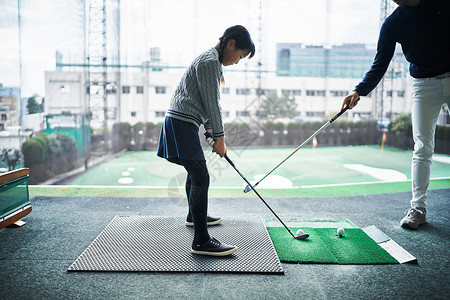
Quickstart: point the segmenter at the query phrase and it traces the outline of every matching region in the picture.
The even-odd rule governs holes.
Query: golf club
[[[326,128],[345,112],[349,108],[346,105],[343,109],[332,118],[323,125],[306,140],[299,146],[289,155],[282,161],[263,177],[257,182],[253,185],[253,187],[255,187],[268,176],[281,165],[312,139]],[[244,189],[244,193],[248,192],[252,189],[252,185],[248,184]],[[359,99],[355,101],[359,101]]]
[[[309,237],[309,233],[305,233],[300,235],[294,235],[294,234],[286,225],[274,211],[262,197],[256,190],[253,186],[251,186],[249,182],[237,168],[234,163],[230,160],[226,153],[224,157],[227,161],[234,169],[240,176],[251,188],[259,198],[280,222],[294,238],[299,240],[303,240]],[[206,140],[208,144],[212,147],[214,145],[214,141],[211,135],[207,132],[205,132]]]

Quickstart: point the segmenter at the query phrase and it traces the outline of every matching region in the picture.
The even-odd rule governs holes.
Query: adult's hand
[[[345,97],[342,105],[341,110],[348,106],[348,109],[351,109],[355,107],[358,103],[359,97],[360,99],[358,92],[354,91]]]

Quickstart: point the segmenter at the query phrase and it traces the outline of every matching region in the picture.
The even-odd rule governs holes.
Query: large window
[[[71,86],[69,85],[61,85],[60,89],[61,93],[70,93],[71,91]]]
[[[331,96],[336,97],[344,97],[348,95],[349,93],[348,91],[338,90],[331,90],[330,92]]]
[[[306,95],[309,96],[320,96],[324,97],[325,95],[325,90],[306,90]]]
[[[248,117],[250,116],[250,112],[248,111],[236,111],[236,116],[239,117]]]
[[[248,88],[237,88],[236,91],[236,95],[250,95],[250,89]]]
[[[301,90],[299,89],[290,89],[292,90],[287,89],[283,89],[282,92],[282,94],[288,94],[290,96],[301,96]]]
[[[158,94],[166,94],[166,87],[164,86],[155,86],[155,93]]]

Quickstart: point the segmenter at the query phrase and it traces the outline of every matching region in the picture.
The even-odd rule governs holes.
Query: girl
[[[200,124],[213,135],[214,141],[213,151],[222,157],[227,153],[224,138],[224,130],[221,109],[219,102],[220,97],[219,90],[220,83],[223,79],[222,74],[222,66],[237,64],[242,58],[255,56],[255,47],[247,29],[240,25],[236,25],[227,29],[219,40],[218,44],[203,53],[195,59],[185,72],[173,96],[161,132],[157,155],[169,161],[183,166],[187,170],[186,188],[189,210],[186,220],[186,225],[194,227],[194,237],[192,245],[192,253],[201,255],[224,256],[229,255],[237,251],[237,247],[225,244],[209,236],[207,226],[219,224],[223,219],[207,216],[208,192],[210,179],[204,155],[199,138],[199,130]]]

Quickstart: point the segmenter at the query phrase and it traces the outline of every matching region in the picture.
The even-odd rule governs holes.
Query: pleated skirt
[[[164,123],[161,130],[157,153],[158,156],[166,159],[171,162],[179,164],[179,159],[192,160],[206,160],[201,145],[199,137],[199,129],[195,124],[166,116]]]

